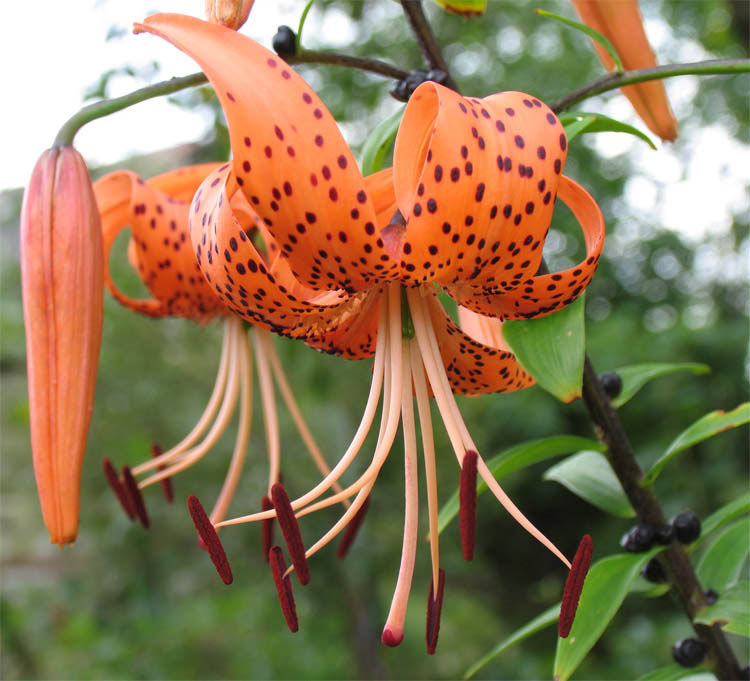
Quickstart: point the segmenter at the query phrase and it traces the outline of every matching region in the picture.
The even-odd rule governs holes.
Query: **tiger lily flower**
[[[641,14],[637,0],[571,0],[574,6],[584,23],[602,34],[612,43],[626,70],[649,68],[657,65],[657,60],[646,35]],[[663,82],[658,79],[621,88],[642,120],[651,131],[665,141],[673,141],[677,138],[678,128],[676,120],[670,107]],[[607,69],[611,72],[616,66],[609,53],[597,42],[593,40],[596,51]]]
[[[115,299],[135,312],[156,318],[167,316],[183,317],[202,324],[218,317],[224,325],[224,337],[215,386],[204,412],[190,433],[179,443],[164,453],[154,445],[154,457],[130,469],[124,466],[121,479],[105,458],[104,471],[129,516],[137,516],[146,528],[150,523],[139,491],[157,482],[162,483],[167,500],[172,501],[171,477],[195,464],[212,449],[228,426],[239,402],[239,421],[235,445],[225,482],[210,517],[214,523],[224,518],[237,486],[244,463],[249,438],[252,409],[252,347],[255,352],[263,404],[270,466],[269,488],[278,481],[280,466],[280,442],[273,381],[277,383],[308,448],[325,475],[329,470],[300,413],[267,330],[255,327],[248,335],[240,318],[229,313],[198,269],[188,231],[189,202],[202,180],[220,164],[205,164],[178,169],[144,181],[132,172],[116,171],[95,182],[94,189],[101,214],[105,261],[105,282]],[[131,229],[129,261],[153,296],[147,299],[134,299],[121,292],[112,280],[108,264],[109,253],[117,236],[128,225]]]
[[[43,517],[52,543],[63,546],[76,540],[79,521],[80,479],[94,397],[102,327],[103,305],[103,264],[101,228],[88,170],[84,160],[72,146],[63,146],[45,150],[35,166],[23,199],[20,238],[23,305],[26,340],[31,442],[35,474]]]
[[[477,473],[512,516],[570,569],[571,562],[514,505],[489,471],[460,415],[454,394],[470,395],[518,390],[534,383],[510,352],[470,336],[446,313],[437,296],[439,287],[471,314],[496,320],[532,318],[553,312],[573,301],[591,280],[603,245],[604,223],[596,203],[582,187],[562,174],[568,142],[557,118],[540,100],[517,91],[467,99],[433,82],[422,84],[408,102],[395,144],[394,167],[363,178],[332,116],[309,86],[284,61],[248,38],[183,15],[152,15],[135,29],[165,38],[197,61],[215,89],[227,118],[233,162],[210,173],[194,196],[190,210],[190,231],[201,271],[229,310],[241,318],[349,359],[374,358],[372,384],[362,420],[349,448],[325,478],[304,495],[290,500],[281,486],[274,486],[273,509],[215,523],[215,528],[276,517],[284,533],[293,568],[302,584],[309,580],[308,559],[352,523],[367,499],[402,425],[405,455],[405,516],[401,564],[382,639],[388,646],[400,644],[416,556],[418,497],[415,398],[423,442],[432,570],[428,600],[427,649],[435,652],[444,581],[439,559],[435,457],[429,399],[434,397],[460,468],[464,502],[461,525],[465,556],[472,556],[473,503]],[[587,246],[587,259],[565,272],[536,276],[556,196],[566,202],[582,226]],[[303,545],[298,518],[345,499],[353,501],[333,527],[308,549]],[[339,492],[323,497],[354,461],[373,423],[382,393],[382,416],[375,450],[365,472]],[[282,550],[271,548],[272,573],[288,626],[295,632],[297,619]],[[248,214],[265,227],[279,248],[271,261],[263,258],[247,234]],[[203,522],[195,499],[189,506],[203,539],[225,560],[212,527]]]

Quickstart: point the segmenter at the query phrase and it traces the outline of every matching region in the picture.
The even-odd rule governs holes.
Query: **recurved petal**
[[[597,266],[604,243],[605,229],[603,217],[597,204],[584,188],[569,178],[561,176],[558,197],[568,206],[577,219],[583,231],[586,247],[586,258],[575,266],[560,272],[531,277],[522,281],[520,286],[510,291],[488,287],[468,286],[446,287],[446,291],[461,305],[481,314],[506,319],[520,319],[544,316],[573,302],[589,284]]]
[[[509,392],[528,387],[534,384],[533,378],[521,368],[514,355],[503,346],[494,346],[486,342],[492,340],[491,335],[485,335],[479,340],[472,337],[460,328],[456,324],[447,314],[435,295],[429,293],[428,307],[437,338],[441,356],[446,372],[454,393],[466,395],[475,395],[498,392]]]
[[[105,176],[95,183],[94,190],[101,213],[105,258],[105,283],[114,297],[122,304],[139,313],[153,317],[178,316],[200,321],[206,321],[222,311],[222,305],[200,273],[189,237],[188,218],[189,201],[202,180],[216,164],[204,164],[184,168],[157,176],[146,182],[130,171],[118,171]],[[118,234],[129,225],[131,232],[129,255],[131,264],[154,297],[150,299],[134,299],[122,293],[113,282],[108,263],[109,253]]]
[[[201,271],[227,309],[251,323],[260,325],[282,335],[302,339],[317,338],[321,344],[329,331],[349,328],[369,293],[349,294],[340,290],[321,294],[301,286],[294,287],[294,293],[282,282],[295,282],[283,260],[270,265],[266,256],[256,247],[251,237],[259,218],[252,218],[252,207],[247,205],[235,216],[234,197],[239,189],[231,166],[228,162],[209,175],[196,193],[190,208],[190,229],[192,241]],[[374,334],[372,340],[352,351],[359,357],[374,354]],[[350,356],[344,349],[337,346],[325,349]],[[279,280],[274,272],[280,273]]]
[[[211,82],[223,107],[228,124],[237,184],[276,240],[303,285],[316,290],[344,289],[350,292],[363,290],[395,269],[378,234],[375,210],[358,167],[332,116],[306,82],[284,61],[249,38],[225,28],[182,15],[158,14],[136,25],[136,31],[148,31],[163,37],[195,59]]]
[[[536,98],[519,92],[503,92],[483,99],[467,98],[429,81],[420,86],[409,101],[397,136],[394,154],[394,180],[398,205],[407,222],[404,236],[401,263],[403,281],[424,282],[435,280],[441,283],[503,281],[515,286],[512,269],[524,275],[535,271],[542,256],[540,247],[550,222],[554,200],[568,145],[562,126],[550,109]],[[507,247],[512,242],[522,243],[529,235],[538,248],[523,254]]]
[[[647,68],[657,65],[657,60],[646,36],[642,18],[637,0],[572,0],[573,4],[584,22],[602,34],[612,43],[626,70]],[[668,101],[663,81],[656,80],[624,87],[622,90],[648,128],[664,140],[672,141],[677,138],[678,126]],[[608,52],[595,40],[594,45],[601,59],[609,71],[613,70],[614,63]]]

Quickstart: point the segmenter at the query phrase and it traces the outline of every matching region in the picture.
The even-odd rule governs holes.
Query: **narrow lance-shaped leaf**
[[[585,324],[584,319],[585,295],[581,295],[576,301],[559,311],[538,319],[518,321],[506,321],[502,328],[503,337],[522,366],[537,382],[542,388],[564,402],[569,403],[581,396],[585,345]]]
[[[560,119],[565,129],[569,142],[578,135],[584,133],[611,132],[625,133],[638,137],[647,143],[652,149],[656,149],[655,145],[645,133],[635,127],[609,117],[599,114],[578,112],[580,113],[560,114]]]
[[[710,366],[699,363],[645,363],[634,365],[626,366],[615,369],[622,382],[622,388],[619,395],[611,403],[618,408],[630,400],[645,384],[654,379],[674,373],[684,371],[699,375],[709,373]]]
[[[750,638],[750,612],[747,607],[750,602],[750,581],[741,581],[721,595],[716,603],[712,605],[695,617],[694,622],[711,625],[719,623],[724,630]]]
[[[619,609],[633,582],[644,565],[665,547],[657,547],[646,553],[640,554],[619,554],[605,558],[597,562],[588,573],[581,597],[577,613],[569,637],[565,639],[558,639],[553,675],[556,680],[564,681],[570,677],[605,630]]]
[[[577,451],[581,449],[597,449],[603,452],[604,446],[593,440],[575,436],[555,436],[547,438],[534,440],[521,443],[505,450],[487,461],[487,466],[498,480],[520,469],[550,458]],[[438,521],[438,528],[441,533],[459,512],[459,493],[458,488],[440,510]],[[478,495],[487,489],[486,483],[480,480],[477,485],[477,491]]]
[[[701,418],[680,434],[670,445],[665,452],[652,466],[645,476],[642,485],[650,485],[654,482],[666,464],[679,454],[692,446],[721,432],[750,422],[750,403],[743,403],[733,410],[729,412],[718,410],[710,413]]]
[[[690,668],[679,665],[677,663],[655,670],[639,678],[638,681],[678,681],[682,680],[689,681],[715,681],[716,677],[703,667],[694,667]]]
[[[379,124],[370,134],[365,141],[362,152],[361,166],[363,175],[367,176],[380,170],[385,166],[385,160],[389,150],[393,145],[404,111],[403,107]]]
[[[544,475],[544,479],[558,482],[575,494],[591,504],[607,512],[620,517],[633,517],[635,514],[615,474],[607,460],[601,453],[594,451],[582,451],[566,459],[547,470]]]
[[[736,583],[740,575],[750,553],[750,517],[747,517],[725,529],[701,557],[696,569],[699,580],[704,588],[710,588],[721,594],[729,587]]]
[[[688,552],[694,550],[718,529],[728,522],[740,516],[750,512],[750,491],[730,502],[713,513],[703,521],[701,536],[688,548]]]

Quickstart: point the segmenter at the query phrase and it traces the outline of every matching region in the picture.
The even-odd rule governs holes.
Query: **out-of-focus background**
[[[0,303],[2,591],[0,595],[1,676],[6,679],[455,678],[501,639],[558,600],[566,576],[554,559],[516,525],[487,494],[480,499],[477,556],[472,564],[462,561],[456,525],[444,532],[440,551],[447,578],[438,653],[424,653],[424,623],[429,573],[428,545],[421,543],[403,645],[387,650],[378,640],[396,578],[401,544],[403,481],[400,441],[396,445],[374,489],[370,511],[350,556],[342,563],[329,548],[311,559],[312,583],[295,591],[301,631],[292,636],[284,624],[267,566],[260,556],[259,526],[229,528],[221,533],[236,576],[232,587],[224,587],[197,542],[184,502],[190,492],[211,503],[220,488],[233,443],[233,427],[200,465],[175,479],[177,502],[169,507],[154,487],[146,492],[153,527],[148,533],[127,521],[101,475],[101,458],[132,465],[148,457],[152,441],[168,448],[189,431],[210,396],[222,338],[219,326],[138,317],[107,297],[97,396],[83,476],[80,539],[64,551],[49,544],[38,507],[30,456],[18,247],[20,190],[40,152],[52,143],[57,128],[89,97],[120,95],[150,82],[196,70],[190,61],[155,38],[129,35],[129,25],[152,11],[192,11],[201,17],[202,3],[102,1],[41,4],[31,18],[18,2],[1,28],[5,83],[0,211]],[[591,190],[603,210],[608,230],[605,255],[587,297],[588,349],[598,371],[645,361],[701,361],[713,367],[709,375],[677,374],[650,384],[620,411],[641,463],[648,465],[680,431],[711,409],[731,409],[747,397],[748,185],[749,77],[699,78],[690,76],[666,82],[680,126],[680,139],[654,151],[632,136],[610,133],[575,139],[565,172]],[[491,0],[485,16],[469,21],[426,7],[461,90],[478,96],[518,88],[551,102],[603,73],[593,50],[583,35],[533,13],[537,5],[573,17],[570,4]],[[210,89],[200,88],[93,123],[76,140],[96,177],[117,166],[148,176],[189,162],[227,158],[226,130]],[[370,362],[346,362],[278,338],[276,345],[305,415],[330,462],[343,453],[358,424],[370,380]],[[647,31],[662,63],[748,56],[748,2],[643,2]],[[691,631],[672,601],[632,596],[576,675],[579,679],[630,679],[670,662],[670,645]],[[386,0],[365,3],[317,1],[304,31],[304,45],[384,59],[408,70],[423,64],[397,3]],[[562,405],[537,387],[515,394],[458,400],[470,430],[486,457],[524,440],[558,434],[594,435],[582,404]],[[669,515],[691,508],[703,517],[748,487],[747,428],[703,442],[666,469],[656,487]],[[549,462],[508,477],[505,486],[524,512],[569,554],[585,531],[594,536],[596,556],[612,553],[632,521],[608,517],[542,476]],[[312,66],[299,69],[328,105],[356,152],[374,125],[401,106],[387,94],[392,84],[378,77],[340,68]],[[548,629],[505,654],[480,673],[480,678],[532,679],[550,677],[556,635]],[[248,468],[230,512],[237,515],[255,511],[267,484],[265,442],[257,395]],[[281,405],[284,481],[293,496],[304,492],[319,478]],[[279,23],[296,27],[304,2],[258,0],[244,31],[268,46]],[[553,223],[544,254],[554,270],[578,261],[584,249],[576,234]],[[458,485],[455,461],[441,426],[436,425],[440,494],[445,499]],[[616,92],[586,102],[580,109],[608,114],[643,128],[624,97]],[[113,257],[114,278],[134,294],[141,285],[126,263],[124,234]],[[308,542],[323,533],[339,515],[332,510],[305,517],[301,529]]]

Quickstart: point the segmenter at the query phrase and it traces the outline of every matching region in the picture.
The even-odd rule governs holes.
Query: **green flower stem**
[[[161,82],[142,88],[121,97],[99,101],[89,105],[83,108],[75,114],[62,126],[57,135],[53,146],[71,146],[75,136],[82,126],[92,121],[120,111],[133,105],[147,100],[206,83],[208,78],[202,73],[196,73],[190,75]]]
[[[551,105],[552,110],[559,113],[567,108],[588,98],[624,86],[649,81],[685,75],[722,75],[744,73],[750,72],[750,59],[719,59],[700,62],[657,66],[643,69],[628,71],[619,74],[615,73],[606,75],[578,89]]]

